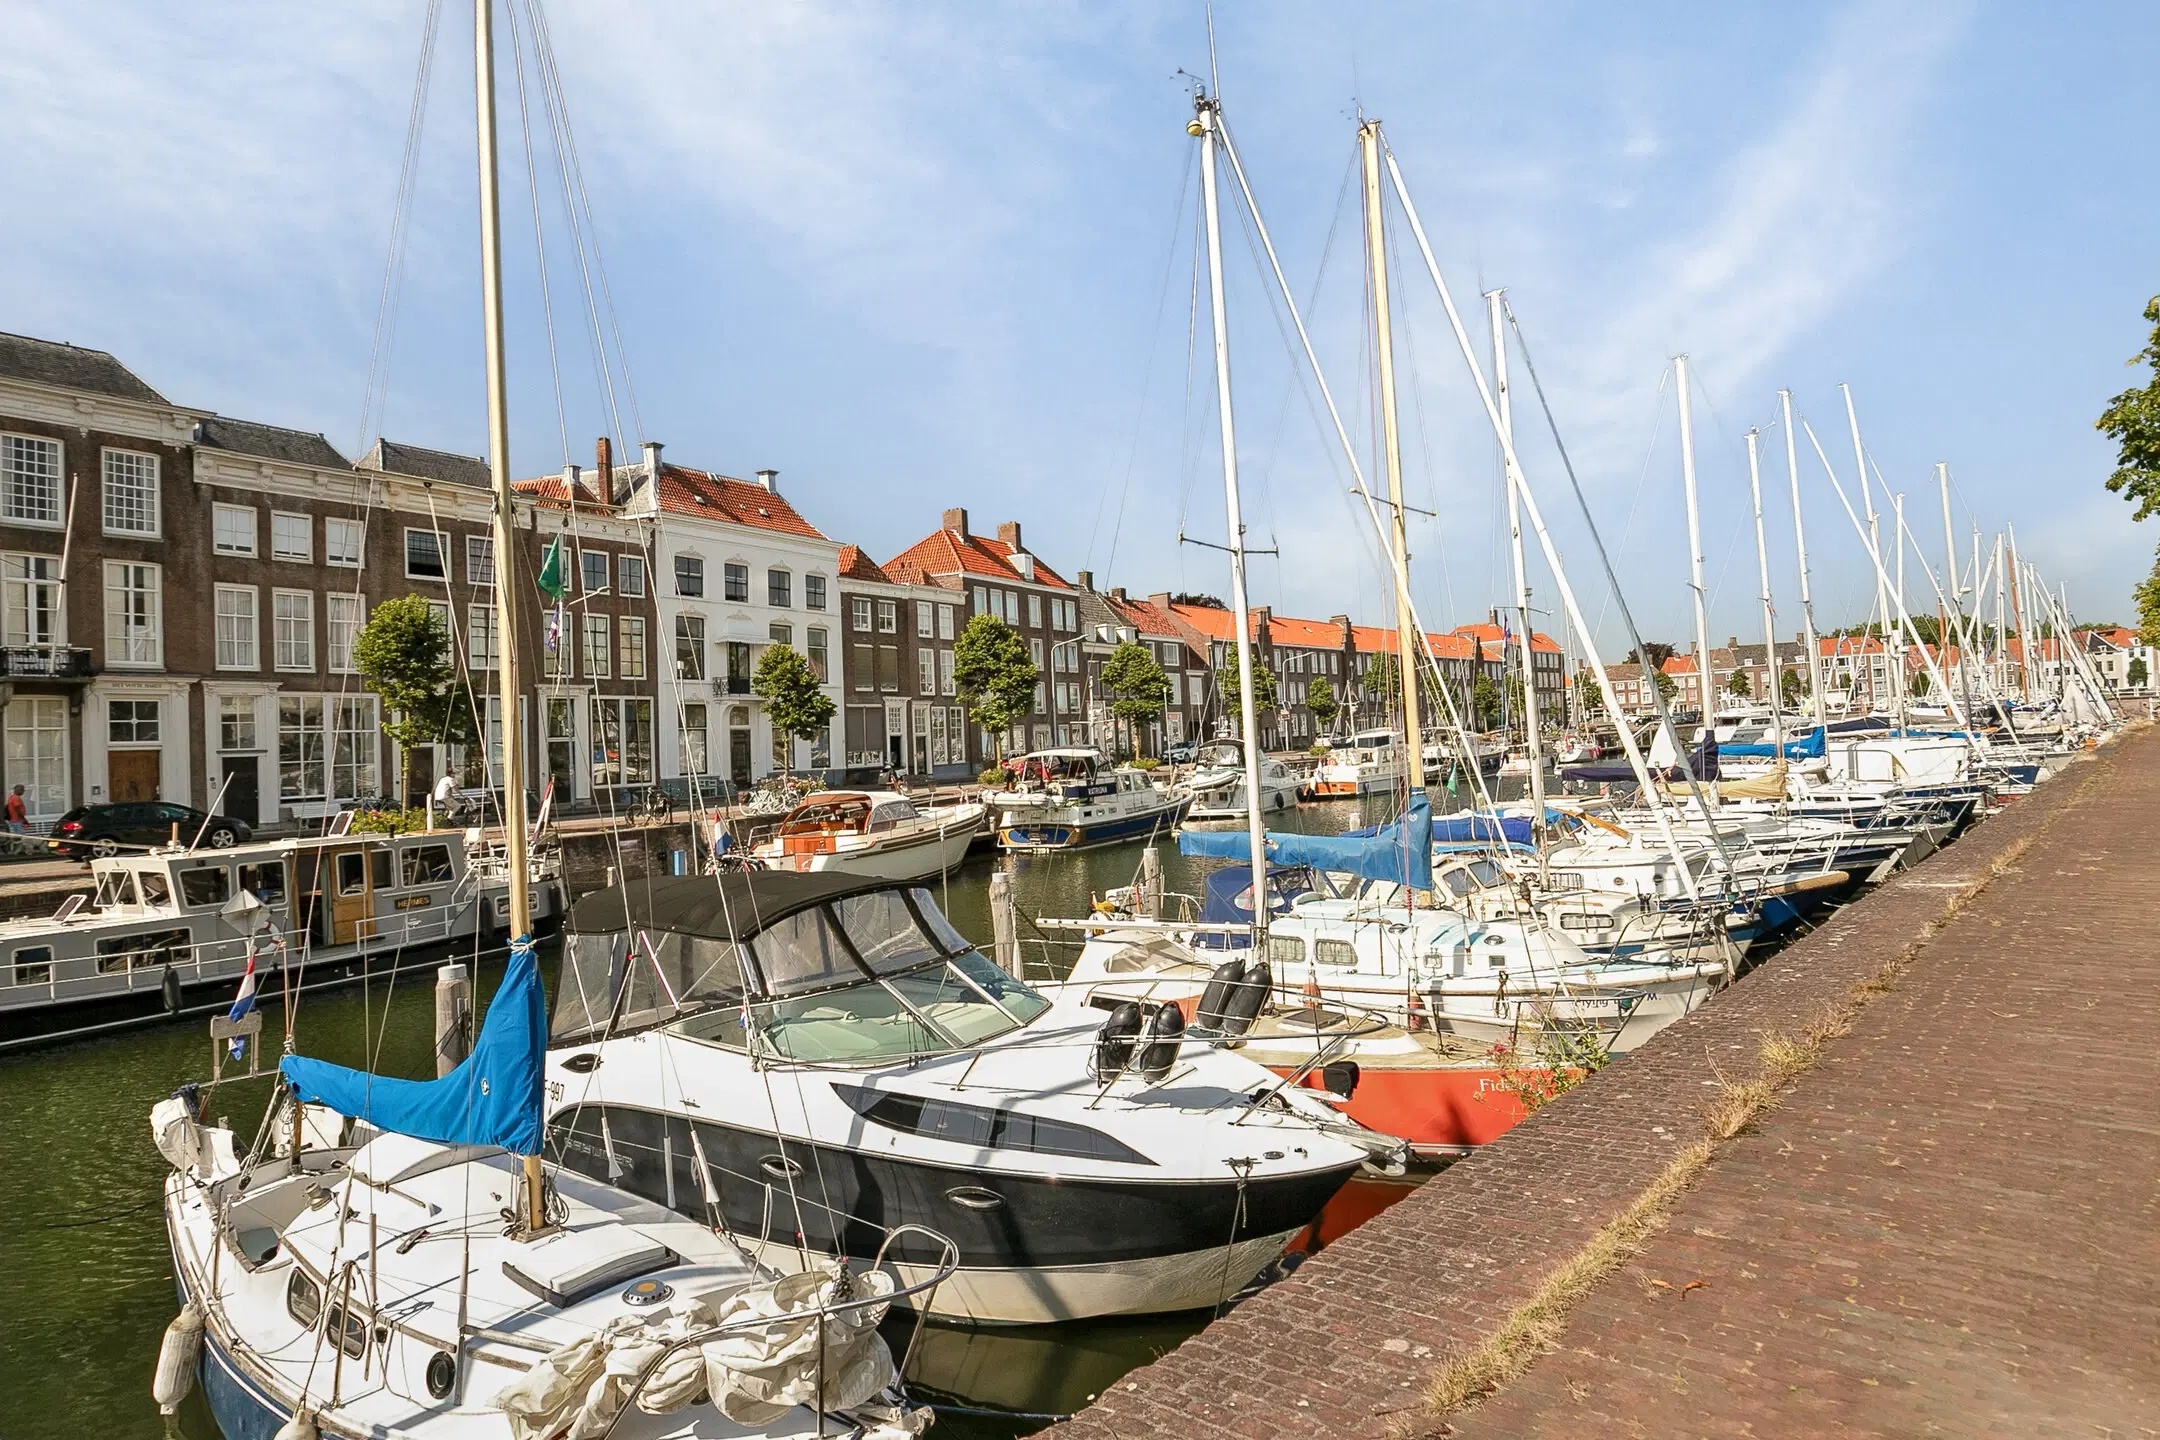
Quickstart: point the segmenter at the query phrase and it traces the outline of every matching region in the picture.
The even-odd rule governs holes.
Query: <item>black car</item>
[[[181,844],[194,844],[199,833],[202,846],[219,849],[251,840],[251,829],[243,822],[174,803],[157,801],[78,806],[63,815],[50,832],[52,848],[76,860],[88,855],[107,856],[126,850],[140,850],[169,842],[177,825]]]

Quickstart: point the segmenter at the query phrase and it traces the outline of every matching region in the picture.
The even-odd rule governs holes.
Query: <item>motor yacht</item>
[[[1099,750],[1073,747],[1033,751],[1007,764],[1012,783],[983,797],[994,813],[998,844],[1003,850],[1029,852],[1067,851],[1144,838],[1173,831],[1191,802],[1188,794],[1156,782],[1147,771],[1128,766],[1109,767]]]
[[[751,851],[766,868],[806,873],[839,872],[897,880],[923,879],[956,870],[982,829],[986,808],[978,801],[926,807],[895,791],[817,791],[787,813],[769,838]]]

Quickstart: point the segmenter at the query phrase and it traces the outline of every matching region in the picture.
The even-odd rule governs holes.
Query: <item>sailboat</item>
[[[152,1110],[152,1136],[172,1166],[162,1197],[183,1308],[161,1343],[152,1393],[169,1415],[199,1375],[212,1413],[229,1440],[309,1440],[321,1435],[520,1440],[565,1432],[628,1437],[903,1436],[920,1433],[930,1418],[899,1398],[895,1361],[876,1327],[890,1304],[935,1290],[952,1266],[933,1262],[909,1283],[882,1267],[823,1267],[787,1277],[762,1267],[729,1233],[570,1166],[545,1164],[545,1001],[535,945],[524,787],[505,785],[509,960],[470,1055],[431,1082],[372,1075],[292,1053],[290,1028],[271,1114],[249,1147],[226,1122],[208,1120],[204,1093],[190,1085]],[[519,626],[502,329],[491,0],[475,4],[490,455],[496,498],[496,596],[503,712],[517,713]],[[504,773],[524,774],[520,727],[505,726]]]

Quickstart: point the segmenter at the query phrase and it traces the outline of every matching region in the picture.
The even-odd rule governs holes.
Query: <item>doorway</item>
[[[752,742],[751,731],[746,727],[731,727],[729,731],[729,773],[732,783],[739,789],[746,789],[752,785]]]
[[[113,803],[133,803],[158,800],[161,753],[156,750],[116,750],[108,752],[108,802]]]
[[[259,824],[259,764],[254,756],[226,757],[223,761],[224,790],[222,802],[218,807],[221,815],[238,820],[252,827]]]
[[[374,936],[372,879],[367,849],[354,848],[333,852],[331,859],[332,892],[330,902],[332,944],[351,944]]]

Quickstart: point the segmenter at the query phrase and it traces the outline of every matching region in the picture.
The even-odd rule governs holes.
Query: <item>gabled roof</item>
[[[1048,588],[1068,590],[1075,588],[1041,559],[1029,552],[1034,576],[1025,575],[1010,561],[1016,551],[997,539],[949,529],[936,530],[886,563],[888,574],[918,576],[924,579],[956,575],[974,575],[1007,583],[1036,584]]]
[[[1176,638],[1187,644],[1185,632],[1168,612],[1146,600],[1128,599],[1120,601],[1112,597],[1104,596],[1112,610],[1126,617],[1129,623],[1143,633],[1155,636]]]
[[[1352,626],[1354,648],[1363,653],[1394,655],[1398,648],[1398,632],[1391,627]],[[1428,653],[1443,659],[1462,660],[1476,658],[1476,645],[1470,638],[1458,633],[1437,634],[1427,633]]]
[[[756,483],[663,463],[659,488],[660,508],[667,512],[699,516],[807,539],[828,540],[777,493]],[[618,477],[627,468],[635,478],[645,475],[645,466],[617,467]]]
[[[1317,649],[1340,649],[1343,639],[1341,628],[1333,623],[1292,617],[1271,615],[1269,623],[1270,639],[1275,645]]]
[[[267,459],[344,470],[353,467],[322,435],[215,415],[197,422],[194,436],[196,445]]]
[[[1171,616],[1196,631],[1209,640],[1229,641],[1234,639],[1236,634],[1234,614],[1231,610],[1212,607],[1173,603],[1169,608]],[[1248,611],[1248,622],[1254,618],[1253,612]]]
[[[379,438],[355,465],[357,469],[411,477],[484,489],[493,486],[488,462],[482,458],[440,451]]]
[[[2118,626],[2104,629],[2092,629],[2079,632],[2088,647],[2096,641],[2119,650],[2126,650],[2139,645],[2138,632],[2127,627]]]
[[[858,546],[850,544],[841,546],[838,551],[837,570],[839,579],[879,583],[892,583],[890,575],[880,567]]]
[[[1677,654],[1665,659],[1660,666],[1662,673],[1673,676],[1693,675],[1697,672],[1693,655]]]
[[[1487,622],[1456,626],[1454,633],[1472,638],[1478,641],[1504,645],[1512,641],[1512,632],[1502,626]],[[1548,634],[1532,631],[1531,648],[1534,652],[1558,653],[1561,647]]]
[[[602,501],[591,487],[591,475],[588,471],[585,478],[574,489],[563,475],[557,474],[512,481],[512,489],[518,493],[533,496],[540,506],[551,509],[576,509],[597,515],[618,513],[619,507]]]
[[[58,387],[102,394],[130,401],[162,405],[171,403],[107,352],[0,332],[0,375]]]

